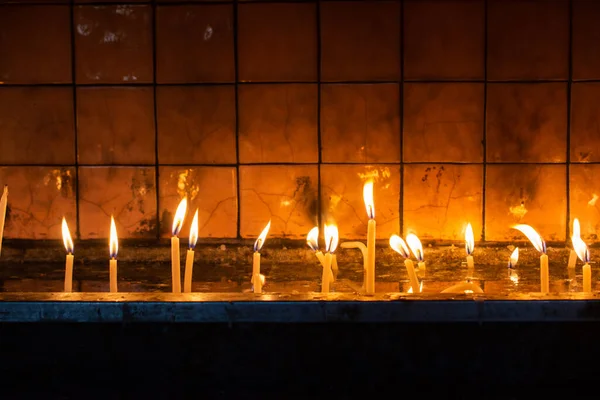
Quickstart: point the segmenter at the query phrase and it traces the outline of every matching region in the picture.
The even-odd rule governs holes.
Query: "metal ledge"
[[[545,295],[537,294],[501,296],[469,295],[408,295],[396,293],[367,296],[343,294],[266,294],[196,293],[192,294],[108,293],[2,293],[0,297],[0,323],[34,323],[55,322],[102,323],[334,323],[342,322],[353,323],[506,322],[570,322],[600,321],[600,296],[577,294]]]

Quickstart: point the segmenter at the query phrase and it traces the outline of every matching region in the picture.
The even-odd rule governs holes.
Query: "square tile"
[[[151,164],[155,162],[155,142],[153,89],[149,87],[78,87],[77,92],[78,154],[80,163],[101,165],[114,164]]]
[[[317,44],[316,5],[307,3],[264,3],[260,4],[238,4],[238,44],[239,80],[244,81],[315,81],[317,77]]]
[[[211,237],[218,238],[235,238],[237,234],[237,186],[236,171],[234,167],[160,167],[159,175],[160,179],[159,190],[160,232],[161,237],[171,237],[174,214],[181,199],[186,196],[188,200],[187,214],[181,232],[182,243],[188,243],[190,227],[196,208],[199,212],[199,238]]]
[[[233,4],[226,5],[198,5],[157,7],[157,82],[162,83],[225,82],[235,81],[234,55]]]
[[[464,240],[464,234],[467,223],[471,223],[476,241],[480,240],[482,231],[483,165],[476,165],[423,164],[421,165],[406,165],[404,169],[404,204],[403,208],[404,234],[412,232],[418,235],[420,239]]]
[[[76,237],[76,208],[75,201],[76,181],[74,168],[68,167],[2,167],[0,171],[0,186],[8,185],[9,191],[4,236],[5,238],[26,239],[62,239],[61,223],[63,216],[67,219],[72,236]]]
[[[570,156],[572,162],[596,162],[600,161],[600,136],[598,135],[600,127],[600,83],[574,83],[571,87],[571,111]]]
[[[483,162],[483,147],[484,85],[473,83],[405,83],[404,88],[403,161],[408,162]]]
[[[337,224],[341,239],[358,239],[366,242],[368,218],[363,198],[363,187],[365,182],[371,178],[374,182],[374,193],[375,217],[377,224],[376,235],[377,239],[388,239],[391,234],[398,234],[400,217],[399,213],[401,176],[399,165],[336,165],[330,164],[321,166],[321,191],[322,195],[321,206],[323,222],[333,221]]]
[[[110,216],[114,215],[118,235],[119,239],[124,238],[155,238],[157,234],[157,213],[155,171],[155,167],[79,167],[79,214],[81,239],[88,239],[108,238],[110,230]]]
[[[74,10],[76,69],[76,79],[78,83],[149,83],[153,81],[152,28],[152,7],[148,5],[108,5],[106,6],[76,6]]]
[[[510,228],[516,224],[527,224],[532,226],[542,237],[546,241],[565,241],[566,223],[566,165],[534,165],[488,165],[486,177],[485,232],[485,241],[528,241],[519,231]]]
[[[362,163],[375,162],[400,162],[399,85],[395,84],[355,84],[351,85],[341,84],[326,84],[321,86],[321,136],[322,156],[323,162],[358,162]]]
[[[404,79],[483,79],[484,75],[485,17],[485,9],[484,0],[469,1],[459,0],[450,1],[430,0],[406,1],[404,7]]]
[[[0,15],[0,55],[0,83],[22,84],[27,83],[72,83],[70,11],[68,6],[38,6],[3,6]]]
[[[572,74],[573,79],[600,79],[600,55],[597,51],[597,45],[600,41],[600,25],[597,23],[600,18],[600,3],[595,1],[583,0],[573,0],[572,21]]]
[[[236,160],[236,137],[235,89],[233,85],[222,86],[158,86],[157,91],[157,104],[159,159],[159,163],[178,164],[234,164]]]
[[[522,1],[488,0],[488,79],[496,80],[519,79],[568,79],[569,61],[569,2],[565,0],[532,0]]]
[[[330,81],[396,80],[400,78],[400,3],[396,1],[341,2],[321,2],[321,64],[322,80]]]
[[[299,84],[280,84],[278,85],[239,85],[239,154],[241,163],[294,162],[318,162],[317,111],[317,85]]]
[[[581,236],[586,242],[593,241],[598,241],[598,235],[597,233],[600,229],[600,202],[598,201],[600,197],[600,165],[596,164],[590,165],[571,165],[569,170],[570,174],[569,178],[570,182],[570,211],[571,225],[574,218],[578,218],[580,223],[581,231]],[[569,230],[572,232],[572,225]]]
[[[243,238],[256,238],[264,228],[268,221],[272,220],[269,236],[296,239],[305,239],[309,230],[316,225],[318,204],[318,170],[316,165],[282,165],[278,166],[240,166],[240,233]]]
[[[5,164],[75,164],[75,157],[73,103],[73,90],[68,87],[0,87],[0,163]]]
[[[487,160],[493,162],[564,162],[566,158],[566,134],[567,126],[566,83],[545,83],[541,84],[489,84],[487,91]]]

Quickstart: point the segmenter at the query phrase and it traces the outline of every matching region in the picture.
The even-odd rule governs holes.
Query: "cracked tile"
[[[9,185],[9,193],[4,237],[22,239],[62,239],[61,222],[63,216],[67,218],[73,237],[76,232],[76,216],[75,195],[76,185],[74,168],[66,167],[2,167],[0,171],[0,186]]]
[[[318,162],[317,126],[317,86],[306,84],[283,84],[279,85],[239,85],[239,154],[241,163],[294,162],[301,163]]]
[[[180,200],[184,197],[188,197],[188,207],[187,214],[182,228],[180,237],[188,239],[190,227],[196,208],[199,212],[199,238],[233,238],[237,236],[237,186],[236,171],[234,167],[160,167],[159,174],[159,193],[160,231],[161,237],[171,237],[172,224],[174,215]]]
[[[543,165],[525,164],[523,165],[488,165],[486,183],[486,203],[485,240],[492,241],[524,240],[522,234],[510,227],[520,223],[531,225],[547,241],[560,241],[565,240],[566,225],[566,165]]]
[[[82,239],[109,238],[110,216],[114,215],[119,238],[156,238],[156,219],[157,207],[156,202],[155,171],[154,167],[80,167],[79,172],[80,230]]]
[[[281,165],[279,166],[240,166],[240,176],[241,236],[245,238],[256,238],[271,218],[272,222],[269,235],[273,237],[280,237],[294,239],[302,239],[317,222],[318,180],[318,170],[316,165]]]
[[[341,239],[362,239],[366,241],[367,226],[368,220],[363,198],[363,183],[371,177],[374,181],[375,218],[377,222],[376,238],[381,239],[387,239],[392,234],[399,232],[399,217],[400,186],[401,178],[399,165],[395,164],[373,166],[369,165],[330,165],[321,166],[321,178],[322,200],[321,206],[323,221],[326,222],[331,219],[337,224]]]
[[[405,234],[413,232],[423,239],[464,240],[464,230],[467,223],[471,223],[476,240],[480,240],[482,229],[482,215],[483,165],[476,165],[425,164],[427,165],[406,165],[404,169],[404,213],[403,217]]]
[[[600,84],[596,83],[574,83],[571,88],[571,103],[572,101],[571,113],[570,156],[572,162],[596,162],[600,161]]]
[[[581,233],[581,237],[587,242],[594,241],[598,241],[598,232],[600,228],[600,165],[596,164],[589,165],[570,165],[570,214],[571,218],[570,225],[574,218],[578,218],[580,223]]]
[[[399,93],[399,86],[395,84],[374,84],[330,85],[324,84],[322,88],[321,113],[321,138],[323,161],[340,163],[349,162],[400,162]]]

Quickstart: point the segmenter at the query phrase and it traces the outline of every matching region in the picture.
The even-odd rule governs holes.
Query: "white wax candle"
[[[590,293],[592,292],[591,267],[587,262],[583,267],[583,292]]]
[[[323,269],[322,278],[321,293],[330,293],[330,283],[332,275],[331,269],[332,259],[332,253],[327,253],[324,257]]]
[[[420,291],[420,287],[417,276],[415,271],[413,262],[409,259],[405,259],[404,263],[407,270],[408,275],[411,282],[411,286],[413,291],[413,293],[419,293]]]
[[[184,293],[191,293],[192,279],[193,272],[194,254],[194,250],[188,249],[186,256],[185,272],[184,279]]]
[[[376,226],[376,221],[373,219],[369,219],[368,224],[367,249],[367,260],[366,265],[367,267],[365,277],[365,290],[367,294],[375,294],[375,248]]]
[[[109,267],[110,283],[110,292],[114,293],[118,292],[117,285],[117,260],[113,257],[110,261]]]
[[[72,284],[73,270],[73,266],[74,256],[71,254],[67,254],[66,257],[65,279],[64,284],[64,291],[67,292],[72,292]]]
[[[570,253],[568,261],[568,268],[575,268],[576,265],[577,255],[575,251],[576,250],[571,250]]]
[[[178,236],[173,236],[171,240],[171,248],[172,270],[172,293],[181,293],[181,287],[180,264],[180,245]]]
[[[546,254],[542,254],[540,258],[540,272],[541,288],[541,292],[544,293],[549,293],[549,276],[548,257]]]
[[[322,252],[320,251],[316,251],[315,254],[322,266],[323,265],[324,267],[325,259],[325,258]]]
[[[418,267],[420,270],[424,270],[426,269],[426,265],[424,261],[420,261],[419,263],[418,261]]]
[[[472,255],[468,255],[467,258],[467,265],[469,269],[473,269],[474,267],[474,259]]]
[[[262,293],[262,283],[260,275],[260,254],[257,250],[257,252],[254,252],[253,259],[253,274],[252,279],[253,289],[254,293]]]
[[[1,254],[3,235],[7,205],[8,188],[5,184],[2,196],[0,200],[0,252]]]

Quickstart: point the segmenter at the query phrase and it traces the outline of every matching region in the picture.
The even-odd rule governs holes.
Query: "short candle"
[[[191,293],[193,271],[194,255],[194,250],[197,242],[198,236],[198,208],[194,215],[190,229],[189,241],[188,246],[189,247],[186,255],[186,259],[184,281],[184,293]]]
[[[413,262],[410,259],[410,251],[408,247],[402,238],[397,235],[392,235],[389,240],[390,246],[392,249],[404,257],[405,259],[404,263],[411,283],[411,288],[413,293],[419,293],[421,290],[421,285],[419,285],[418,279],[415,271]]]
[[[573,222],[573,232],[571,237],[572,245],[573,243],[573,248],[570,252],[568,263],[568,268],[575,268],[578,256],[575,250],[575,243],[578,238],[580,238],[580,225],[579,221],[576,217]]]
[[[63,216],[62,223],[62,233],[63,241],[65,248],[67,252],[65,269],[64,288],[64,292],[72,292],[73,266],[74,257],[73,255],[74,247],[73,243],[67,223],[65,218]]]
[[[519,224],[512,227],[522,232],[530,241],[538,252],[542,253],[540,257],[540,285],[542,293],[549,293],[549,276],[548,257],[546,253],[547,250],[545,241],[541,237],[530,225]]]
[[[589,264],[590,258],[590,253],[588,247],[583,240],[579,237],[573,239],[574,248],[580,260],[584,262],[583,271],[583,292],[589,293],[593,292],[592,291],[591,268]]]
[[[254,245],[253,264],[253,269],[251,281],[253,288],[254,293],[262,293],[262,287],[264,282],[264,278],[260,273],[260,266],[261,256],[260,251],[265,241],[271,225],[271,221],[270,220],[259,236]]]
[[[118,292],[117,285],[117,265],[118,243],[117,233],[114,218],[115,217],[111,216],[110,234],[109,247],[110,258],[109,265],[109,272],[110,292],[114,293]]]
[[[406,237],[406,241],[410,249],[414,255],[418,262],[418,268],[423,270],[426,269],[426,265],[424,261],[424,257],[422,245],[418,237],[414,233],[409,233]]]
[[[173,222],[172,229],[171,250],[172,278],[172,293],[181,293],[180,249],[180,244],[178,235],[182,228],[187,208],[187,198],[184,197],[180,202],[177,208]]]
[[[466,256],[467,262],[467,266],[470,270],[474,268],[474,260],[472,254],[474,250],[474,236],[471,224],[468,222],[465,232],[465,246],[467,257]]]

